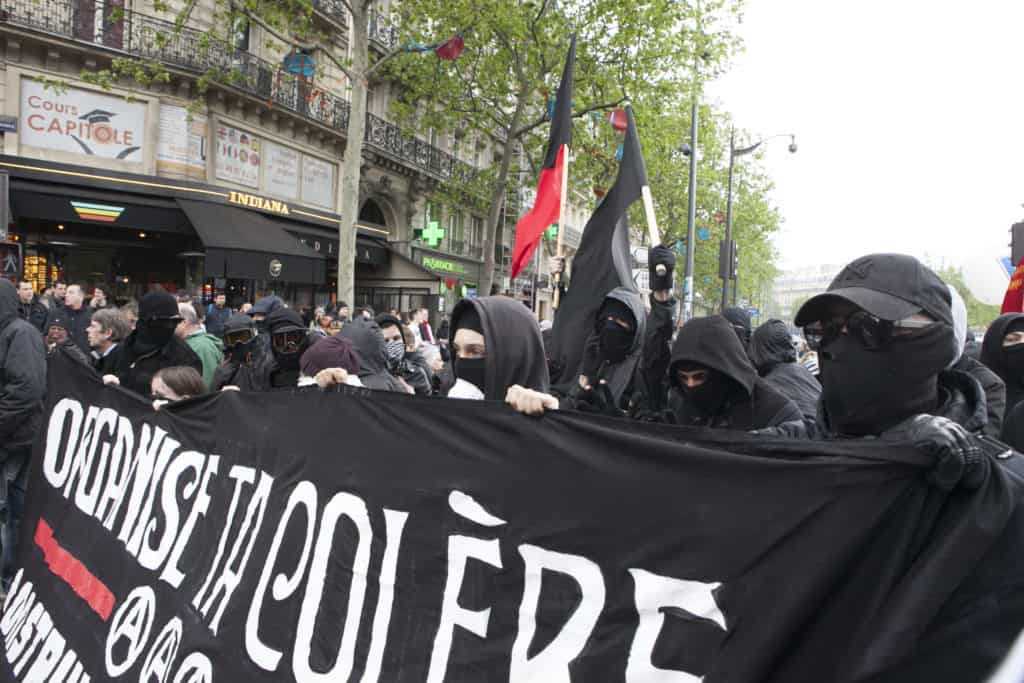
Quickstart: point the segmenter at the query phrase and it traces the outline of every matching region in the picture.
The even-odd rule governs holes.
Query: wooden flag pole
[[[564,258],[564,234],[568,187],[568,181],[570,161],[570,149],[568,145],[564,145],[560,153],[564,154],[560,193],[560,206],[557,239],[557,256],[560,260]],[[560,304],[560,286],[563,274],[559,272],[554,279],[552,302],[553,309],[557,310]]]
[[[654,209],[652,194],[648,185],[644,185],[641,189],[647,224],[651,248],[660,245],[660,237]]]

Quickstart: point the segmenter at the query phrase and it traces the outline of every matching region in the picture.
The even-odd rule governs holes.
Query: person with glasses
[[[123,342],[116,347],[112,353],[114,357],[108,365],[111,374],[105,377],[105,382],[114,383],[108,377],[116,377],[116,383],[143,396],[150,396],[152,377],[162,368],[176,366],[189,366],[202,374],[202,362],[186,343],[174,334],[181,320],[177,300],[170,294],[163,290],[148,292],[139,303],[136,327]]]
[[[179,314],[182,319],[176,329],[177,336],[185,342],[201,360],[203,368],[202,373],[203,380],[208,388],[212,386],[216,370],[223,363],[223,343],[219,337],[205,331],[202,324],[195,306],[190,303],[179,303]]]

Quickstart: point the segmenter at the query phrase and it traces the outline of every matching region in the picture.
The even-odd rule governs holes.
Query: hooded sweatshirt
[[[968,314],[965,302],[953,285],[948,285],[951,296],[951,306],[958,359],[950,368],[967,374],[979,382],[984,392],[988,419],[984,431],[986,435],[996,438],[1000,437],[1006,409],[1006,388],[1002,379],[977,359],[965,353],[969,333],[968,328]]]
[[[982,343],[981,362],[999,376],[1005,384],[1006,399],[1005,416],[1009,418],[1015,406],[1024,398],[1024,344],[1005,349],[1002,345],[1004,335],[1011,331],[1024,330],[1024,313],[1012,313],[999,316],[989,327]]]
[[[767,383],[796,404],[805,419],[812,421],[816,419],[818,403],[821,392],[821,385],[814,377],[807,368],[797,363],[796,352],[792,342],[792,338],[784,322],[777,320],[769,320],[757,328],[753,333],[748,352],[752,362],[760,375]]]
[[[748,431],[793,422],[803,422],[801,412],[793,402],[760,378],[750,361],[732,325],[722,315],[703,318],[696,318],[686,323],[681,329],[672,350],[669,379],[672,386],[669,402],[671,410],[670,420],[680,425],[709,427]],[[676,377],[679,365],[697,364],[715,371],[729,382],[724,399],[713,413],[707,414],[684,392]]]
[[[391,375],[387,368],[385,344],[380,328],[374,320],[355,320],[344,326],[338,336],[350,341],[359,363],[358,375],[363,385],[370,389],[406,393],[406,389],[398,379]]]
[[[453,310],[450,327],[452,344],[459,327],[460,318],[470,309],[474,309],[479,319],[486,346],[485,370],[485,387],[480,387],[486,400],[504,401],[509,386],[518,385],[541,392],[547,392],[549,388],[549,379],[543,343],[539,327],[531,312],[520,302],[504,296],[487,297],[461,300]],[[452,363],[458,376],[458,359],[453,355]]]
[[[198,330],[185,338],[185,342],[194,353],[200,358],[202,365],[202,375],[204,383],[208,389],[212,389],[214,382],[214,374],[223,361],[223,343],[219,337],[209,333]]]
[[[30,446],[41,427],[44,394],[46,389],[46,357],[44,344],[41,335],[31,324],[20,317],[17,290],[11,282],[0,278],[0,461],[6,458],[5,450]]]

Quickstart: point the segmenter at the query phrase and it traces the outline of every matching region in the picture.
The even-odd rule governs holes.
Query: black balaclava
[[[134,334],[134,346],[140,353],[147,353],[164,347],[174,338],[175,326],[162,321],[180,316],[177,302],[173,296],[166,292],[160,291],[152,291],[143,296],[139,304],[138,317]],[[152,320],[157,318],[158,322]]]
[[[234,365],[238,365],[246,361],[257,349],[260,342],[253,321],[249,315],[241,313],[234,313],[224,325],[224,355],[226,360]],[[229,333],[238,331],[251,328],[254,332],[254,337],[247,342],[228,345],[226,340]]]
[[[740,388],[738,384],[723,373],[698,363],[678,363],[672,367],[673,377],[680,370],[691,372],[702,370],[707,373],[707,378],[703,384],[692,388],[684,385],[676,380],[679,389],[698,410],[706,416],[717,415],[730,395]]]
[[[478,388],[481,392],[486,393],[486,358],[469,359],[453,357],[453,369],[456,377],[472,384]],[[469,329],[484,335],[481,319],[475,307],[468,306],[459,317],[458,324],[459,329]],[[452,336],[454,340],[454,330]],[[485,344],[489,341],[485,339]]]
[[[595,331],[598,337],[598,349],[601,360],[614,364],[625,360],[633,346],[636,324],[633,314],[625,303],[614,299],[606,299],[599,312],[595,324]],[[608,317],[613,317],[630,324],[630,329],[624,328]]]
[[[745,309],[738,307],[730,307],[723,310],[722,314],[730,323],[745,349],[749,346],[752,333],[752,324],[750,315]]]
[[[271,343],[272,352],[280,370],[293,371],[298,371],[302,353],[308,348],[308,335],[300,315],[292,309],[279,308],[266,317],[266,325],[270,335],[286,332],[296,332],[303,333],[303,339],[294,351],[287,352],[276,350]]]
[[[836,433],[846,436],[877,435],[913,415],[935,411],[938,400],[938,375],[952,361],[955,345],[953,327],[937,322],[921,331],[904,337],[896,337],[880,349],[867,349],[854,334],[843,334],[827,343],[819,353],[823,388],[822,397],[827,418]]]
[[[1009,372],[1011,377],[1017,378],[1017,384],[1024,384],[1024,344],[1018,344],[1007,347],[1003,347],[1002,352],[1005,359],[1005,365]],[[1007,334],[1024,330],[1024,319],[1018,319],[1010,323],[1004,332],[1004,336]]]

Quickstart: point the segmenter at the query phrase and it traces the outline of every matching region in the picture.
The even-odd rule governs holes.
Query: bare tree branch
[[[613,108],[625,102],[628,99],[624,96],[617,101],[604,103],[588,107],[573,113],[572,118],[579,118],[591,112],[596,111]],[[524,135],[547,121],[547,117],[541,117],[533,122],[522,127],[515,131],[514,137],[520,137]]]

